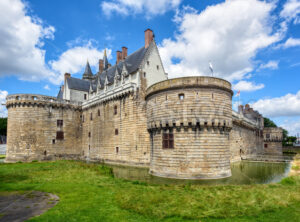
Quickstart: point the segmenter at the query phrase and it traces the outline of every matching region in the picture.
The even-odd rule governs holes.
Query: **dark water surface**
[[[290,170],[290,163],[278,163],[256,162],[250,162],[244,161],[231,164],[232,176],[224,179],[208,180],[188,180],[170,179],[153,176],[148,173],[149,169],[144,168],[140,168],[120,166],[112,166],[114,175],[117,178],[121,178],[131,180],[135,180],[145,182],[152,184],[201,184],[206,185],[229,184],[263,184],[279,182],[283,178],[287,176]]]

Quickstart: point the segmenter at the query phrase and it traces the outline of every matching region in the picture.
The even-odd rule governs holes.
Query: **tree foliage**
[[[277,126],[273,121],[268,118],[264,117],[264,127],[277,127]]]
[[[5,135],[6,137],[7,131],[7,118],[0,118],[0,135]]]

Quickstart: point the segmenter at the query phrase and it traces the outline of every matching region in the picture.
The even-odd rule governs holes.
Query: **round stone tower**
[[[75,159],[79,158],[81,153],[81,134],[80,121],[81,109],[79,105],[72,102],[65,102],[53,97],[29,94],[8,95],[6,104],[8,112],[7,143],[6,157],[5,162],[10,162],[40,160],[46,160],[62,158]]]
[[[229,133],[232,127],[232,92],[230,83],[222,79],[210,77],[186,77],[162,81],[149,87],[147,91],[146,99],[147,103],[147,124],[151,139],[151,148],[150,173],[157,176],[173,178],[188,179],[212,179],[223,178],[231,176],[229,142]]]

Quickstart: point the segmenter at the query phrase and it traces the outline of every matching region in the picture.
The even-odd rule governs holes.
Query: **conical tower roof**
[[[109,69],[108,68],[108,61],[106,53],[106,49],[104,50],[103,61],[103,70]]]
[[[83,79],[90,79],[93,75],[93,74],[90,67],[88,60],[85,68],[85,72],[83,74]]]

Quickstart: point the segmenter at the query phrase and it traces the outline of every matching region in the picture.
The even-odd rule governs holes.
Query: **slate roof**
[[[80,91],[84,91],[88,92],[90,87],[90,83],[89,81],[76,78],[70,77],[71,78],[67,78],[67,81],[69,89],[79,90]]]
[[[117,64],[105,70],[101,73],[99,73],[99,72],[95,75],[92,74],[90,66],[88,62],[87,63],[83,77],[87,76],[92,77],[88,79],[93,79],[92,81],[88,80],[80,79],[71,77],[67,79],[68,86],[70,89],[83,91],[88,92],[89,92],[91,86],[93,91],[96,91],[98,82],[99,79],[100,81],[101,87],[103,88],[105,84],[106,76],[110,84],[114,83],[114,78],[116,73],[116,69],[119,75],[121,75],[124,63],[127,70],[128,74],[130,74],[138,70],[139,67],[144,58],[148,48],[143,47],[126,57],[124,61],[121,61]],[[63,97],[62,96],[59,91],[58,97],[59,96]]]
[[[58,99],[63,99],[63,88],[61,87],[57,96]]]
[[[90,67],[89,63],[88,61],[85,68],[85,72],[83,74],[83,78],[88,77],[92,77],[93,75],[93,74]]]
[[[114,82],[114,78],[116,73],[116,68],[118,72],[118,74],[121,74],[122,72],[123,66],[125,62],[125,66],[128,72],[128,74],[130,74],[136,71],[139,67],[141,63],[144,58],[148,48],[143,47],[126,57],[124,61],[121,61],[117,64],[109,68],[101,73],[102,74],[98,73],[97,76],[93,82],[94,82],[96,85],[99,77],[102,88],[104,85],[106,77],[107,77],[109,83],[113,83]]]

